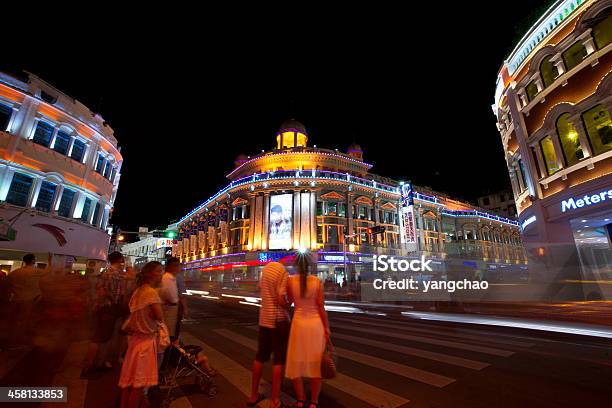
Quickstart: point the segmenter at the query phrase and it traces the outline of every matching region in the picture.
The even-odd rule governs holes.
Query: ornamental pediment
[[[396,205],[394,203],[390,202],[387,202],[382,205],[381,204],[381,208],[389,210],[394,210],[396,209]]]
[[[373,200],[365,196],[361,196],[353,200],[357,203],[372,206],[373,206]]]
[[[345,198],[344,196],[335,191],[331,191],[329,192],[324,194],[319,197],[323,199],[326,200],[344,200]]]
[[[246,204],[249,202],[247,200],[241,197],[238,197],[231,203],[233,207]]]

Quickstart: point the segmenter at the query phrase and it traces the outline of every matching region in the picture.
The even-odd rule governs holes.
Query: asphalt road
[[[557,407],[608,406],[612,400],[612,348],[609,340],[590,337],[508,328],[416,320],[396,315],[385,316],[330,312],[333,341],[339,353],[339,377],[325,383],[320,400],[322,407],[352,407]],[[207,398],[187,385],[175,397],[174,406],[243,407],[250,380],[250,366],[255,353],[257,333],[256,329],[258,308],[250,305],[195,298],[191,300],[191,319],[184,326],[184,341],[202,345],[219,374],[215,380],[220,392],[215,398]],[[283,386],[284,398],[290,401],[293,394],[290,382],[286,381]],[[269,366],[264,377],[270,381]]]
[[[339,354],[339,374],[336,379],[325,382],[320,400],[323,408],[346,407],[354,408],[369,407],[608,407],[612,398],[612,340],[604,338],[504,327],[424,320],[402,315],[392,308],[368,310],[368,313],[340,313],[360,311],[353,305],[332,304],[329,314],[332,327],[332,338]],[[194,378],[181,379],[172,393],[172,408],[208,407],[212,408],[245,407],[245,400],[250,388],[250,370],[256,347],[258,306],[238,303],[243,299],[225,297],[220,301],[193,296],[190,300],[191,317],[183,324],[183,343],[201,345],[219,374],[214,380],[219,394],[209,399],[194,386]],[[117,406],[119,391],[117,385],[119,367],[104,373],[99,380],[81,380],[79,376],[88,343],[84,328],[77,324],[67,325],[57,321],[51,324],[38,323],[33,339],[34,347],[19,351],[0,351],[0,386],[64,386],[69,388],[67,407],[108,408]],[[290,381],[284,381],[282,398],[291,402],[293,393]],[[18,403],[18,407],[43,407],[48,405]],[[271,369],[268,365],[263,378],[269,382]],[[264,383],[261,389],[269,396],[269,383]],[[467,314],[469,320],[477,317]],[[268,407],[267,401],[259,406]]]

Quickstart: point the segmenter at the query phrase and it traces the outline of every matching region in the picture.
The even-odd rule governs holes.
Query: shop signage
[[[259,261],[263,263],[272,262],[279,262],[283,259],[294,254],[291,252],[261,252],[258,257]]]
[[[164,248],[173,246],[173,241],[172,239],[162,238],[158,238],[156,242],[156,249]]]
[[[535,222],[536,221],[536,217],[535,215],[530,217],[526,219],[525,219],[521,225],[522,230],[525,230],[526,227],[531,224]]]
[[[571,210],[574,210],[578,208],[586,207],[603,202],[607,200],[612,201],[612,188],[595,194],[589,194],[584,196],[580,198],[571,198],[562,201],[561,206],[561,211],[564,212]]]

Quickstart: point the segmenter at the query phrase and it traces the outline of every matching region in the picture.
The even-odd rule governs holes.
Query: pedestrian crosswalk
[[[324,382],[323,393],[333,394],[333,399],[343,406],[355,406],[389,408],[409,407],[412,397],[408,388],[393,386],[386,383],[366,381],[363,374],[349,368],[366,367],[369,373],[379,373],[378,378],[397,378],[396,384],[410,384],[414,387],[429,387],[433,390],[447,387],[461,380],[461,376],[485,370],[501,359],[512,357],[519,348],[530,348],[534,343],[513,339],[503,335],[482,337],[472,332],[462,332],[442,327],[429,328],[406,324],[395,324],[390,320],[380,321],[367,317],[357,317],[353,319],[331,316],[332,335],[340,361],[338,377]],[[245,399],[250,394],[251,368],[230,352],[224,351],[226,345],[232,344],[254,355],[257,348],[257,324],[224,325],[212,330],[209,335],[217,337],[217,341],[212,343],[191,333],[183,333],[185,343],[202,345],[211,363],[225,379],[243,394]],[[289,395],[283,393],[282,398],[286,403],[294,401]],[[183,397],[181,407],[173,403],[176,408],[186,407]]]

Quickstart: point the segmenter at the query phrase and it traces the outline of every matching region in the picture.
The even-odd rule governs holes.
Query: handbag
[[[321,377],[324,379],[332,379],[336,377],[337,373],[337,355],[334,347],[330,340],[326,345],[321,361]]]
[[[168,329],[164,322],[158,322],[158,344],[160,351],[162,351],[169,347],[171,343]]]

